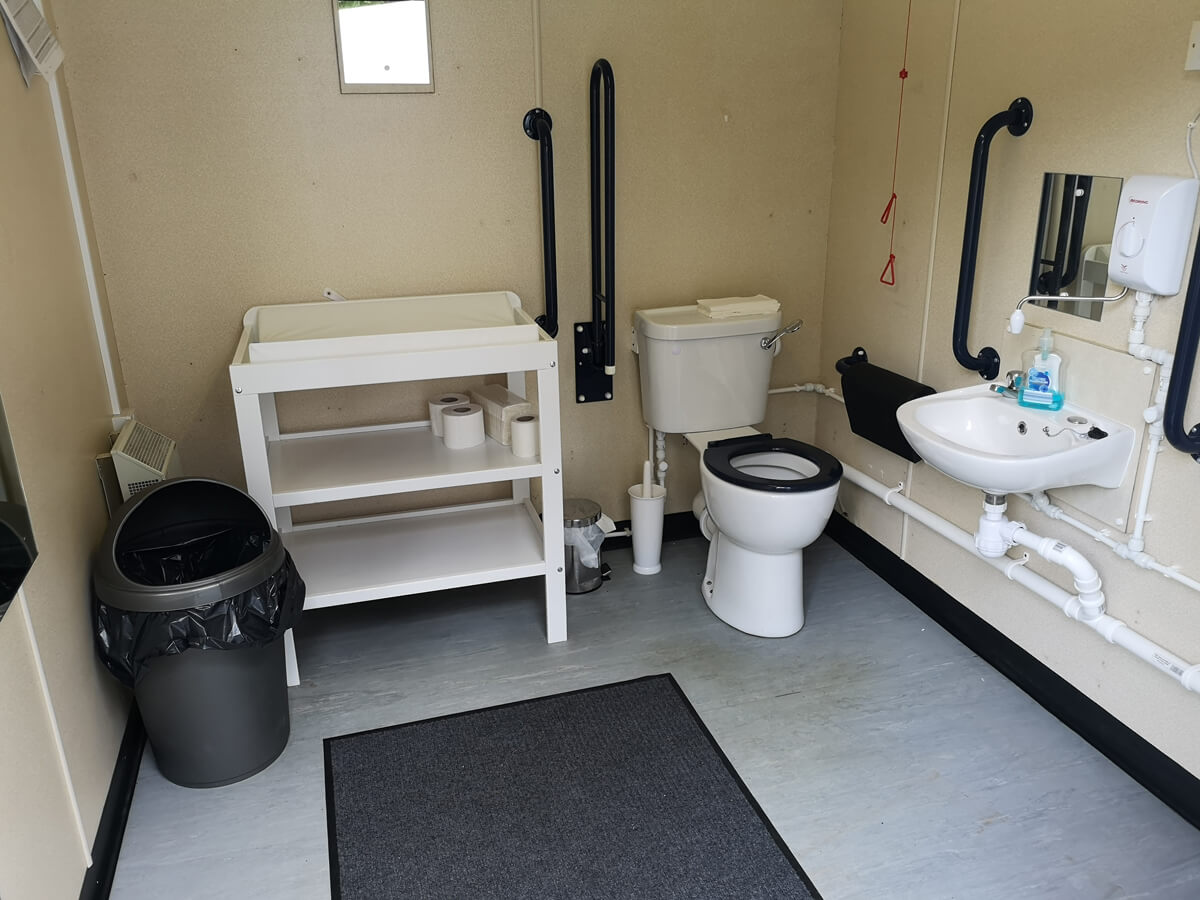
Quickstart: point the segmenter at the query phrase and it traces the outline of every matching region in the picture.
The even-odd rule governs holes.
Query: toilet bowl
[[[781,638],[795,633],[804,625],[803,550],[824,530],[836,498],[843,467],[832,455],[808,444],[757,432],[752,426],[764,419],[772,358],[780,351],[780,312],[762,313],[763,298],[758,296],[747,314],[714,320],[694,306],[635,311],[634,350],[639,358],[643,416],[650,429],[683,435],[700,452],[702,497],[692,507],[711,543],[701,592],[710,610],[726,623],[748,634]]]
[[[710,442],[703,452],[700,475],[711,539],[702,593],[711,611],[728,624],[746,633],[766,637],[783,637],[796,633],[804,625],[803,550],[819,536],[833,511],[843,466],[832,455],[803,442],[762,434]]]

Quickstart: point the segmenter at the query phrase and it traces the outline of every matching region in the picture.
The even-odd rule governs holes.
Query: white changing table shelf
[[[280,532],[307,587],[305,608],[316,608],[531,576],[544,576],[547,641],[566,639],[562,490],[556,343],[537,327],[511,292],[490,293],[254,307],[248,311],[230,372],[248,492],[262,506]],[[510,448],[488,438],[482,445],[464,450],[448,450],[426,421],[281,434],[274,401],[278,392],[501,373],[508,374],[508,389],[524,397],[524,372],[537,372],[541,456],[531,459],[514,457]],[[292,525],[291,506],[496,482],[511,482],[511,499],[361,518]],[[287,634],[288,684],[300,682],[291,632]],[[530,503],[529,478],[542,478],[542,518]]]

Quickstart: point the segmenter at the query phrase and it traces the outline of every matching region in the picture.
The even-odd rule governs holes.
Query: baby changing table
[[[307,585],[305,608],[310,609],[532,576],[545,578],[546,634],[549,643],[566,639],[561,457],[556,343],[537,327],[512,292],[484,293],[260,306],[248,310],[230,371],[247,490],[273,520]],[[478,447],[451,451],[432,433],[428,420],[297,433],[281,433],[274,398],[280,392],[506,373],[508,390],[525,396],[525,372],[536,372],[541,455],[523,459],[489,437]],[[497,482],[511,482],[511,498],[383,515],[293,524],[292,506]],[[289,686],[300,682],[291,631],[285,635]],[[530,478],[541,478],[543,518],[530,502]]]

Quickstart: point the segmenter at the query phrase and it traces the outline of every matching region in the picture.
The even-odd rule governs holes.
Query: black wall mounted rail
[[[1007,127],[1012,136],[1019,137],[1029,129],[1033,118],[1033,106],[1027,98],[1016,98],[1006,110],[989,118],[976,137],[972,159],[960,270],[953,331],[953,350],[956,361],[965,368],[978,372],[986,380],[993,380],[999,374],[1000,356],[994,348],[986,346],[976,355],[972,355],[967,348],[967,341],[989,149],[991,140],[1000,129]]]
[[[576,362],[576,398],[579,403],[609,400],[613,397],[613,377],[615,366],[615,180],[614,79],[611,64],[603,58],[596,61],[591,72],[589,86],[590,132],[591,287],[592,321],[575,324]]]
[[[536,318],[535,322],[552,338],[558,335],[558,310],[554,208],[553,156],[551,135],[552,121],[548,111],[534,107],[525,114],[523,128],[528,137],[539,142],[540,162],[544,272],[545,314]]]
[[[1165,436],[1172,446],[1200,461],[1200,423],[1185,432],[1184,418],[1200,340],[1200,244],[1195,250],[1180,326],[1165,406],[1163,424]]]

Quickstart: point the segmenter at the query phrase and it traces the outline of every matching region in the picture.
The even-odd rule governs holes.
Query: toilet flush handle
[[[777,355],[780,348],[778,344],[781,338],[785,335],[793,333],[800,329],[803,325],[803,320],[798,319],[768,337],[762,338],[760,342],[761,347],[765,350],[769,350],[774,349]]]

